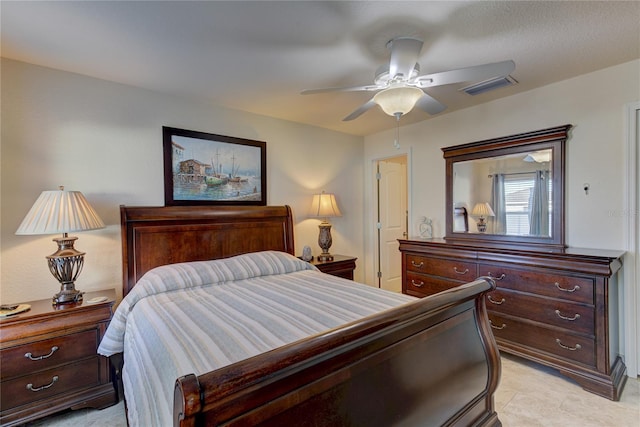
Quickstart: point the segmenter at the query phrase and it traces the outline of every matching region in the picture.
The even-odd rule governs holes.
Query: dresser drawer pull
[[[40,387],[33,387],[33,384],[27,384],[26,388],[31,391],[34,392],[38,392],[49,388],[53,386],[55,382],[57,382],[59,378],[58,376],[54,376],[52,379],[51,383],[44,385]]]
[[[574,351],[582,349],[580,344],[576,344],[575,347],[570,347],[563,344],[560,339],[556,339],[557,344],[562,348],[567,350]]]
[[[417,263],[413,260],[411,260],[411,262],[412,266],[413,266],[417,268],[422,268],[424,266],[424,262],[421,261],[419,264]]]
[[[488,276],[494,280],[498,281],[503,280],[506,276],[503,272],[500,277],[494,277],[491,272],[488,272]]]
[[[499,301],[491,299],[493,298],[489,295],[488,294],[487,298],[492,304],[499,305],[500,305],[507,301],[503,298]]]
[[[25,353],[24,357],[29,359],[35,361],[46,359],[52,356],[59,348],[60,347],[54,346],[53,346],[48,354],[40,356],[33,357],[31,352]]]
[[[412,279],[411,281],[412,285],[419,288],[424,286],[424,282],[422,281],[421,281],[418,283],[417,283]]]
[[[574,285],[574,287],[572,289],[562,288],[558,282],[555,282],[554,284],[557,288],[557,289],[561,291],[566,292],[572,293],[578,290],[580,290],[580,286],[578,285]]]
[[[555,312],[559,318],[564,319],[562,320],[574,321],[580,319],[580,314],[576,314],[572,317],[563,316],[559,310],[555,310]]]
[[[507,325],[504,323],[503,322],[501,326],[497,326],[493,324],[491,320],[489,320],[491,328],[498,330],[500,330],[505,329]]]
[[[459,271],[458,272],[457,267],[454,266],[453,271],[454,269],[454,272],[458,274],[463,275],[469,272],[469,269],[468,268],[463,271]]]

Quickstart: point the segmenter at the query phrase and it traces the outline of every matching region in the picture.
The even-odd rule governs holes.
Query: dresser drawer
[[[406,257],[406,270],[421,273],[448,278],[465,282],[469,282],[474,280],[477,276],[477,264],[472,262],[467,262],[455,260],[450,260],[435,258],[431,258],[407,254]]]
[[[0,351],[0,376],[2,380],[24,374],[26,372],[33,372],[49,368],[96,354],[98,342],[98,331],[95,329],[86,331],[4,349]]]
[[[412,273],[406,272],[406,280],[404,289],[404,293],[414,296],[421,297],[427,296],[449,289],[459,286],[462,282],[457,282],[421,274]]]
[[[576,333],[581,333],[593,336],[595,332],[594,313],[594,307],[548,298],[539,297],[534,295],[515,292],[498,288],[497,290],[489,293],[485,296],[487,309],[497,312],[531,320],[566,329]]]
[[[544,327],[539,324],[528,323],[489,311],[488,316],[493,332],[499,344],[504,340],[524,346],[530,350],[546,352],[559,357],[594,367],[596,359],[595,350],[595,343],[593,339],[563,331]]]
[[[494,278],[498,287],[506,288],[562,299],[589,304],[594,304],[594,282],[592,278],[577,277],[548,272],[543,272],[536,270],[523,270],[507,268],[499,265],[487,264],[479,264],[479,276],[490,276]]]
[[[92,387],[99,384],[99,359],[97,355],[77,363],[65,365],[9,380],[0,382],[0,399],[2,410],[4,410],[51,397],[60,394]]]

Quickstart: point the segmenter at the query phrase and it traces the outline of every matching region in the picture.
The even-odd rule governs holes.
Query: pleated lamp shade
[[[471,213],[472,216],[485,217],[491,217],[495,216],[495,215],[491,207],[488,202],[484,202],[482,203],[477,203],[474,207]]]
[[[321,194],[317,194],[313,196],[310,216],[313,217],[323,218],[338,217],[342,216],[342,215],[336,201],[335,194],[322,192]]]
[[[42,192],[16,231],[17,235],[31,235],[65,233],[105,228],[105,225],[80,191],[67,191],[63,189]]]

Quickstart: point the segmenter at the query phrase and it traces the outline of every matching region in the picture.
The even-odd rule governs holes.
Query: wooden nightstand
[[[321,272],[348,279],[353,280],[354,270],[356,267],[356,257],[352,257],[340,255],[333,255],[334,259],[333,261],[328,261],[322,262],[318,261],[314,258],[310,263],[317,267]]]
[[[84,303],[52,306],[51,299],[27,302],[32,307],[29,311],[0,320],[0,423],[4,426],[19,424],[68,408],[77,409],[86,407],[103,408],[117,403],[117,393],[111,380],[109,360],[97,354],[97,347],[110,321],[115,297],[115,290],[84,293]],[[102,296],[107,297],[106,301],[93,304],[86,303],[91,299]]]

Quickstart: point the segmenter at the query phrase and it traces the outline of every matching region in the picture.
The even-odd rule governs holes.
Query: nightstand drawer
[[[82,332],[36,342],[5,349],[0,351],[0,363],[2,367],[0,374],[2,380],[24,374],[26,372],[34,372],[84,358],[96,354],[98,342],[98,331],[94,329]]]
[[[96,356],[77,363],[70,364],[5,381],[0,383],[0,400],[3,411],[7,409],[44,399],[63,393],[92,387],[99,384],[99,358]]]

